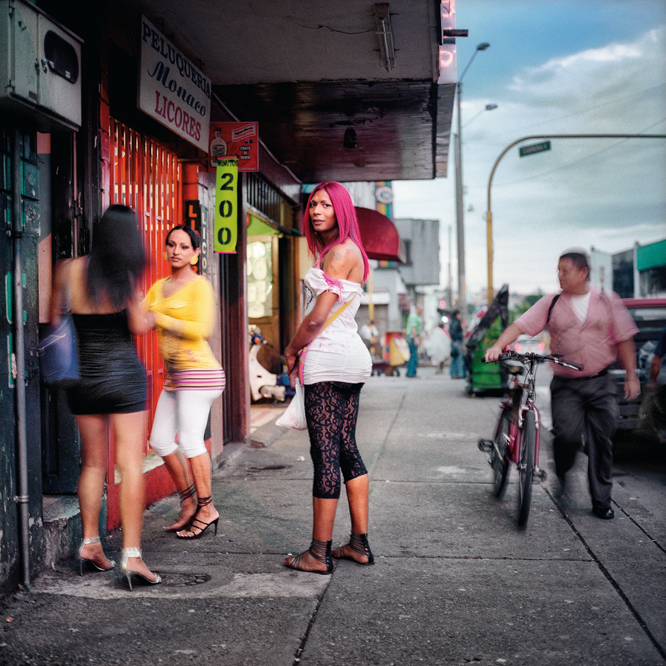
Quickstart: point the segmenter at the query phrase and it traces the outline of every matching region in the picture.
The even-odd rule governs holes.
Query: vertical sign
[[[200,202],[197,200],[187,200],[185,203],[185,224],[195,230],[200,235],[200,247],[201,251],[198,264],[198,272],[201,274],[206,272],[207,264],[204,252],[204,234],[203,236],[204,227],[202,224],[202,219]]]
[[[233,158],[219,160],[216,170],[216,186],[214,232],[214,251],[224,253],[236,253],[238,230],[238,158]]]

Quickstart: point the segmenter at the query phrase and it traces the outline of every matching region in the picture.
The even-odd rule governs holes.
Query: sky
[[[487,290],[487,244],[486,221],[488,182],[492,167],[505,147],[524,136],[544,134],[666,134],[666,0],[456,0],[456,27],[469,29],[469,37],[457,39],[459,77],[482,41],[490,43],[488,50],[478,52],[464,77],[461,102],[467,297],[470,303]],[[493,222],[493,282],[495,289],[506,283],[515,295],[557,291],[556,266],[559,255],[568,248],[579,247],[613,253],[666,238],[666,139],[551,139],[551,150],[520,158],[519,148],[542,140],[526,141],[511,149],[499,162],[491,186],[491,206]],[[448,286],[449,231],[452,227],[451,269],[454,293],[457,287],[454,137],[458,119],[454,112],[447,178],[428,181],[394,181],[394,218],[440,219],[441,286]],[[497,109],[485,111],[486,104],[497,104]]]

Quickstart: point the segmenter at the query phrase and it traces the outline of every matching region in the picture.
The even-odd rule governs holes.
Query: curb
[[[249,443],[252,448],[266,448],[283,436],[289,429],[276,425],[274,420],[257,429],[250,437]]]

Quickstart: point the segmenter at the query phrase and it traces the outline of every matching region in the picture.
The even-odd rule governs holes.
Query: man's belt
[[[608,374],[608,368],[606,368],[601,371],[600,372],[593,375],[580,377],[571,377],[575,379],[587,380],[602,377]]]
[[[608,373],[608,367],[597,373],[592,375],[586,376],[575,376],[567,377],[556,375],[558,379],[579,381],[586,380],[594,379],[606,376]]]

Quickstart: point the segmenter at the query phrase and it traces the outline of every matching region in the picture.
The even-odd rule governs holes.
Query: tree
[[[531,307],[545,294],[539,289],[537,293],[530,295],[524,297],[521,303],[513,307],[510,313],[510,320],[511,324],[514,321]]]

